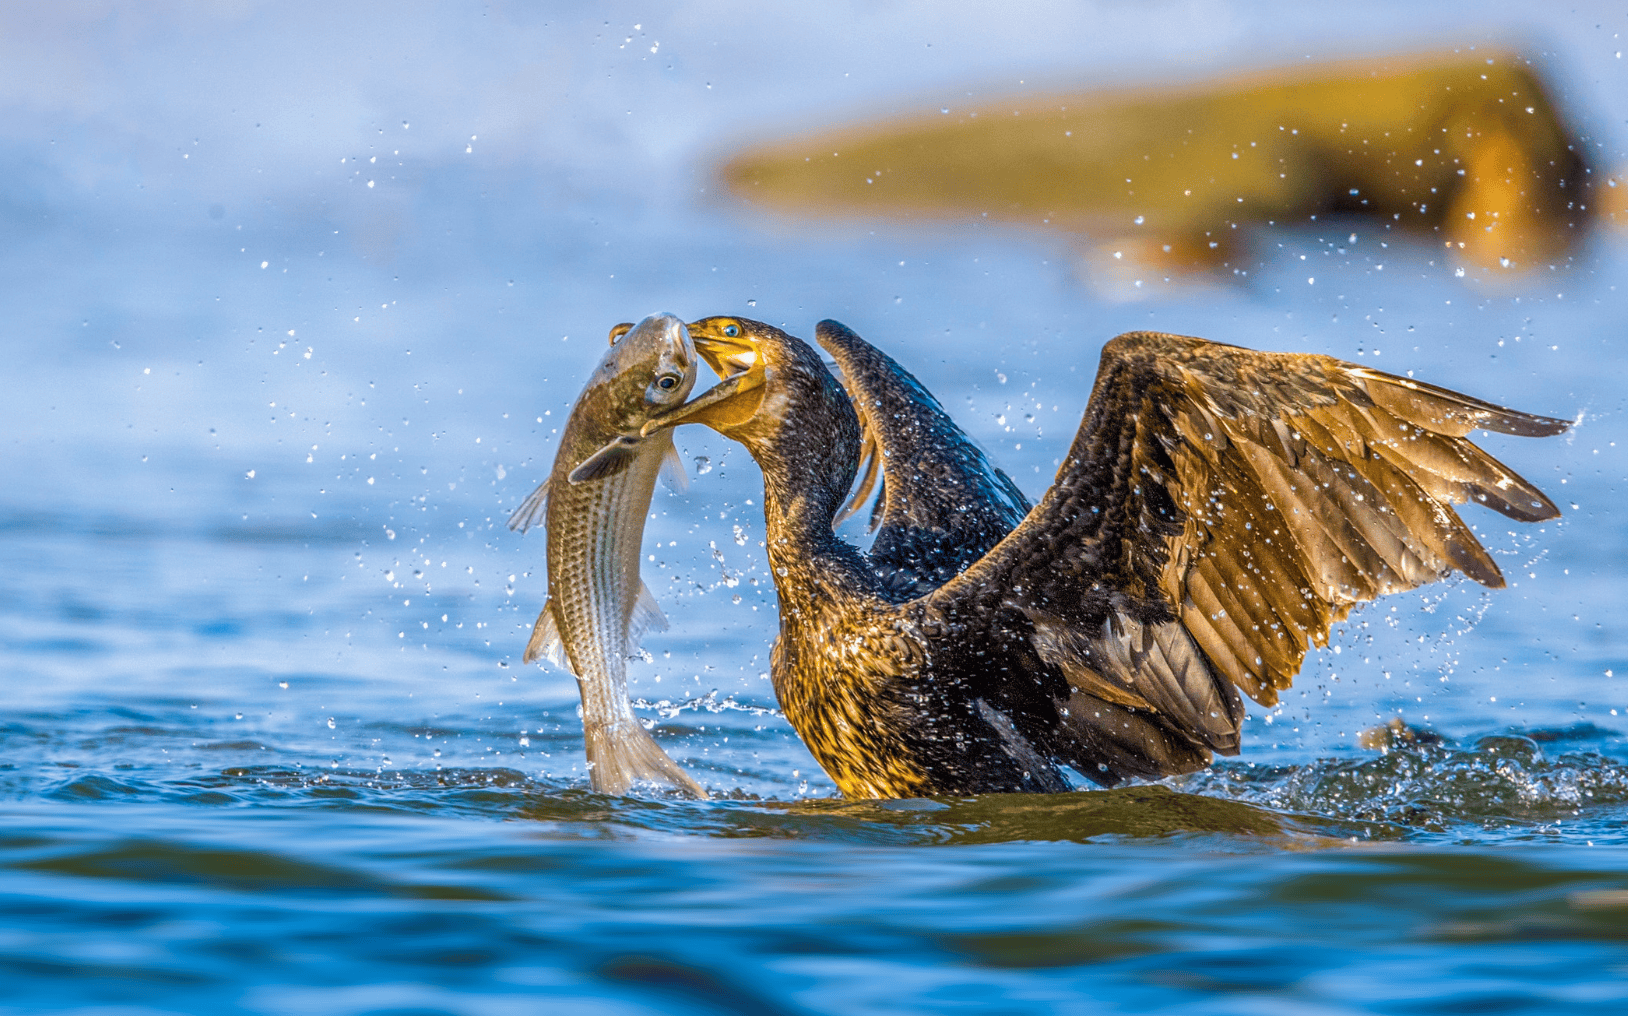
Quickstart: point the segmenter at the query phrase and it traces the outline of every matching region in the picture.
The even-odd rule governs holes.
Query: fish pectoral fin
[[[551,598],[544,606],[537,619],[523,656],[523,663],[530,664],[541,658],[545,658],[557,667],[574,674],[564,650],[560,627]]]
[[[533,491],[511,515],[507,522],[508,528],[524,533],[534,526],[543,521],[545,517],[551,480],[545,480]]]
[[[663,455],[659,476],[669,489],[678,493],[685,493],[688,488],[688,478],[681,459],[674,444],[671,431],[666,431],[665,435],[667,442],[667,447]]]
[[[643,439],[635,436],[618,435],[579,464],[567,475],[570,483],[577,484],[614,475],[628,467],[635,459]]]
[[[648,585],[641,582],[640,591],[635,603],[629,623],[625,654],[631,657],[638,654],[643,636],[649,630],[664,631],[668,629],[669,623]]]

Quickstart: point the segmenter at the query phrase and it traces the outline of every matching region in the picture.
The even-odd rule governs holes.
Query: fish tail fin
[[[561,669],[574,673],[564,650],[563,641],[554,605],[551,598],[545,604],[536,621],[522,659],[523,664],[530,664],[544,657]]]
[[[630,717],[612,724],[585,726],[586,751],[593,790],[599,793],[625,795],[635,781],[644,780],[667,785],[696,799],[707,800],[709,794],[665,753],[638,721]]]

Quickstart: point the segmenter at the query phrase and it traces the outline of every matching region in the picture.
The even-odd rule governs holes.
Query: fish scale
[[[626,660],[631,650],[623,637],[639,592],[639,535],[648,500],[637,498],[638,489],[653,489],[658,458],[631,468],[615,481],[571,485],[557,504],[560,515],[571,522],[559,539],[549,539],[549,595],[561,613],[562,630],[581,630],[585,637],[565,643],[566,652],[583,688],[584,724],[608,724],[634,720],[627,698]]]

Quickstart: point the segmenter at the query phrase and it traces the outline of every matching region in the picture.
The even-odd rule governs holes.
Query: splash
[[[678,702],[667,699],[651,701],[642,698],[634,699],[630,703],[634,709],[653,711],[663,718],[671,719],[687,711],[703,711],[714,714],[730,711],[740,712],[753,716],[782,717],[781,711],[774,707],[760,706],[739,702],[732,695],[720,698],[718,690],[714,689],[702,695]]]
[[[1456,743],[1427,731],[1391,728],[1394,736],[1373,739],[1386,744],[1376,757],[1322,759],[1304,765],[1268,766],[1237,762],[1219,764],[1202,773],[1167,781],[1175,789],[1294,813],[1319,815],[1343,821],[1392,823],[1419,835],[1478,840],[1580,838],[1613,842],[1628,841],[1620,827],[1628,805],[1628,764],[1606,752],[1622,748],[1618,734],[1585,724],[1568,728],[1513,730]]]

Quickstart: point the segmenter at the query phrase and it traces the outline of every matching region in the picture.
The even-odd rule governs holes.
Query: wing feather
[[[1110,744],[1125,772],[1187,764],[1210,751],[1235,751],[1242,708],[1234,686],[1266,705],[1290,685],[1311,645],[1326,645],[1331,628],[1358,603],[1441,579],[1456,569],[1489,586],[1503,585],[1501,573],[1452,506],[1472,501],[1520,521],[1542,521],[1560,513],[1543,493],[1467,439],[1476,428],[1529,437],[1559,434],[1567,422],[1509,410],[1456,392],[1320,356],[1266,353],[1158,333],[1127,333],[1108,343],[1082,424],[1051,489],[1021,524],[979,561],[926,598],[927,606],[958,618],[993,609],[1018,609],[1032,618],[1036,650],[1066,675],[1071,692],[1057,704],[1078,744]],[[1087,735],[1079,714],[1083,707],[1111,716],[1118,733]],[[1146,757],[1125,762],[1144,744]]]
[[[1264,670],[1258,662],[1259,656],[1253,641],[1242,627],[1250,615],[1246,607],[1236,598],[1232,585],[1223,578],[1213,556],[1205,556],[1198,561],[1196,581],[1190,579],[1189,584],[1208,593],[1208,617],[1211,627],[1220,638],[1230,664],[1227,669],[1247,675],[1239,684],[1260,686],[1263,682]],[[1195,602],[1205,602],[1195,594]]]
[[[1518,412],[1434,385],[1345,363],[1345,368],[1353,378],[1360,380],[1372,399],[1400,419],[1415,421],[1431,431],[1457,437],[1467,436],[1473,429],[1484,429],[1512,435],[1533,437],[1554,436],[1565,431],[1570,425],[1568,421]]]
[[[1218,628],[1221,609],[1212,591],[1204,581],[1193,584],[1190,597],[1184,604],[1178,616],[1220,675],[1258,700],[1270,690],[1250,672],[1244,669],[1232,643]]]
[[[950,418],[935,399],[909,372],[840,323],[828,320],[818,323],[815,337],[836,361],[862,429],[862,454],[859,478],[837,522],[857,514],[874,487],[881,488],[871,525],[878,533],[870,552],[871,563],[892,582],[910,587],[910,597],[937,586],[983,555],[1020,522],[1031,506],[1025,497]]]

